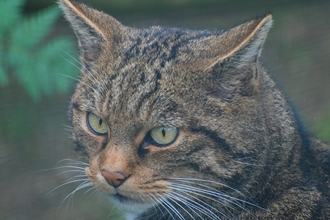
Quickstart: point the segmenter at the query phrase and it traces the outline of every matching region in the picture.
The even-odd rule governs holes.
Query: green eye
[[[87,113],[87,119],[86,117],[88,127],[94,134],[99,135],[103,135],[107,134],[108,130],[107,124],[99,117],[96,115],[92,113]]]
[[[169,145],[175,141],[178,135],[178,129],[174,127],[163,127],[159,126],[161,127],[156,127],[151,130],[150,131],[150,137],[155,144],[160,146],[164,146]]]

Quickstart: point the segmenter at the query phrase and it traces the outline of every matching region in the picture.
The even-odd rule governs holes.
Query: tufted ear
[[[70,23],[78,39],[81,57],[82,62],[89,65],[96,61],[102,52],[105,48],[109,49],[110,53],[109,55],[115,60],[117,53],[116,45],[121,41],[122,37],[122,32],[125,27],[116,20],[110,16],[104,13],[91,8],[81,3],[76,2],[71,0],[59,0],[59,4],[63,11],[66,18]]]
[[[272,16],[269,14],[266,16],[244,23],[225,32],[202,40],[198,46],[194,51],[197,58],[202,61],[197,64],[199,70],[203,69],[211,72],[212,74],[202,86],[209,95],[230,101],[235,95],[252,96],[256,92],[259,85],[259,78],[260,74],[257,62],[258,58],[259,57],[266,37],[272,23]]]
[[[265,16],[242,24],[229,30],[218,36],[210,40],[203,45],[203,49],[206,50],[212,51],[206,63],[206,68],[212,68],[216,64],[221,62],[228,58],[232,58],[235,62],[237,68],[239,68],[247,64],[257,60],[261,52],[265,39],[270,28],[272,24],[272,16],[273,15],[269,14]]]

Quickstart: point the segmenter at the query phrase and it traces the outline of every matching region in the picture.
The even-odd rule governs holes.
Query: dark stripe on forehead
[[[150,97],[158,91],[159,87],[159,81],[162,77],[161,72],[159,70],[155,70],[154,76],[155,84],[154,88],[152,89],[141,97],[139,100],[137,100],[138,103],[136,111],[137,113],[140,112],[141,108],[146,100],[149,100]]]
[[[223,149],[228,152],[231,152],[231,148],[228,143],[227,143],[225,139],[221,138],[216,132],[208,129],[204,127],[198,127],[200,128],[195,128],[191,129],[192,132],[201,133],[210,138],[215,142]]]

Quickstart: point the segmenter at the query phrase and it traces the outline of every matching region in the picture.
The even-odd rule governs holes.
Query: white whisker
[[[189,200],[189,204],[194,207],[202,213],[211,218],[212,219],[220,219],[214,212],[207,208],[205,208],[208,207],[214,210],[224,216],[228,218],[228,216],[227,216],[215,208],[211,206],[203,201],[192,195],[181,191],[180,193],[176,192],[171,192],[174,194],[185,199],[188,203]],[[187,197],[182,195],[181,193],[187,194],[190,198]],[[206,207],[203,206],[201,205],[205,205]],[[213,215],[210,215],[211,213]],[[190,204],[193,203],[195,204]],[[209,212],[210,214],[208,214]],[[194,201],[195,200],[197,201]]]
[[[158,203],[159,204],[168,212],[166,213],[170,213],[168,214],[173,218],[171,219],[175,219],[171,212],[168,208],[167,205],[163,204],[163,202],[165,199],[158,198],[154,197],[154,198]]]
[[[178,210],[166,199],[164,199],[163,203],[171,210],[173,211],[175,215],[179,217],[179,219],[185,220],[184,218]]]
[[[235,189],[224,184],[210,180],[206,180],[193,178],[170,178],[170,180],[174,180],[170,187],[174,191],[170,192],[188,203],[186,203],[187,207],[195,208],[199,213],[204,214],[212,212],[213,213],[206,215],[211,218],[211,214],[213,220],[215,215],[216,216],[212,210],[216,209],[206,203],[201,199],[198,198],[198,197],[215,202],[222,205],[224,210],[222,211],[216,210],[219,214],[227,219],[231,218],[227,215],[234,210],[239,208],[250,214],[253,218],[257,218],[243,205],[248,205],[265,210],[261,207],[255,204],[248,201],[246,196],[242,193]],[[239,198],[220,191],[213,187],[217,185],[231,190],[244,198],[244,199]],[[203,213],[202,209],[209,209],[209,211]],[[227,210],[226,212],[222,212],[225,210]],[[185,194],[186,196],[182,195]]]
[[[94,74],[88,69],[78,60],[63,50],[61,49],[62,51],[77,63],[81,66],[78,66],[74,63],[63,56],[61,54],[61,57],[71,64],[79,70],[81,70],[82,68],[81,74],[87,77],[88,79],[91,83],[91,85],[84,83],[80,80],[76,79],[77,81],[82,83],[92,89],[98,96],[96,97],[103,97],[104,99],[107,89],[106,85],[107,83],[103,81],[101,83],[98,78],[96,78]],[[96,88],[98,89],[93,89]]]
[[[77,182],[86,181],[86,179],[81,179],[77,180],[73,180],[68,182],[66,182],[56,187],[50,191],[45,194],[47,195],[64,186],[69,184]]]
[[[247,197],[244,194],[237,190],[225,184],[219,182],[211,181],[213,180],[208,180],[193,178],[170,178],[170,179],[179,181],[189,183],[191,183],[191,181],[196,182],[204,182],[213,184],[225,187],[234,191],[238,193],[245,198]]]
[[[190,192],[200,196],[202,196],[206,198],[219,203],[223,205],[225,205],[227,204],[223,202],[209,196],[213,196],[217,198],[222,198],[223,195],[220,195],[214,192],[207,190],[201,189],[196,187],[180,184],[172,184],[170,187],[170,188],[178,190],[181,190],[186,192]],[[228,199],[227,201],[229,201]]]
[[[73,132],[73,127],[68,125],[63,124],[62,126],[64,127],[67,132]]]
[[[71,165],[76,164],[87,166],[89,166],[89,164],[85,162],[72,159],[71,159],[65,158],[67,159],[63,159],[58,162],[57,162],[55,166],[63,162],[71,162],[68,164],[73,164]]]
[[[90,85],[86,84],[88,83],[83,82],[79,79],[72,76],[67,75],[63,74],[58,74],[58,75],[69,78],[70,79],[72,79],[80,83],[81,83],[87,87],[91,89],[95,92],[97,92],[97,90]]]
[[[64,50],[60,48],[62,51],[63,52],[77,63],[81,66],[78,66],[74,63],[69,60],[63,56],[61,54],[60,56],[75,67],[79,70],[82,68],[89,74],[85,74],[92,83],[97,82],[97,80],[95,76],[83,65],[80,61],[68,53]]]
[[[197,181],[209,183],[218,185],[223,186],[232,190],[242,196],[243,198],[248,199],[248,197],[239,191],[231,187],[221,183],[210,180],[197,179],[193,178],[170,178],[172,179],[188,183],[191,183],[191,179],[196,186],[197,185],[205,187],[213,190],[222,194],[226,197],[230,197],[230,196],[219,191],[215,189],[214,188],[207,185],[198,183],[196,184],[195,181]],[[239,198],[231,197],[238,201],[243,202],[247,204],[255,207],[261,209],[265,210],[263,208],[245,200],[237,199]]]
[[[73,171],[80,171],[80,172],[85,170],[85,168],[83,167],[81,167],[69,165],[67,166],[59,166],[51,169],[54,169],[52,170],[61,169],[71,168],[76,169]]]
[[[177,202],[176,202],[177,200],[182,201],[181,199],[177,199],[179,198],[173,195],[169,194],[166,196],[172,201],[179,207],[184,211],[193,219],[195,219],[186,209]]]
[[[89,180],[85,180],[85,181],[77,186],[76,189],[75,189],[64,198],[59,206],[58,210],[59,209],[61,208],[61,207],[68,198],[69,198],[69,200],[68,205],[71,199],[72,203],[73,205],[73,202],[74,194],[78,191],[84,188],[93,186],[92,183],[89,182]],[[69,206],[67,206],[66,211],[68,207]]]
[[[156,202],[158,201],[155,201],[153,196],[151,194],[152,199],[153,200],[151,200],[154,205],[154,208],[156,212],[159,217],[159,219],[162,219],[165,215],[165,214],[161,208],[160,208],[158,203]],[[161,214],[161,216],[159,216],[158,214],[158,211],[156,210],[160,210]]]

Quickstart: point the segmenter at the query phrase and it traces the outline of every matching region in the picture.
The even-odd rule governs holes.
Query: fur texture
[[[78,37],[82,63],[81,80],[77,85],[70,106],[70,115],[74,128],[74,141],[81,158],[89,164],[85,171],[94,186],[109,196],[114,203],[132,218],[139,219],[304,219],[328,219],[330,215],[329,187],[330,161],[329,145],[310,138],[303,132],[292,109],[258,60],[264,41],[272,23],[272,16],[268,15],[248,22],[224,32],[196,31],[173,28],[151,27],[147,29],[137,29],[126,27],[110,16],[70,0],[60,0],[60,5]],[[168,146],[158,146],[145,142],[149,131],[158,126],[179,128],[178,138]],[[97,115],[108,128],[107,135],[100,135],[92,132],[86,120],[89,113]],[[104,170],[118,173],[126,178],[114,187],[103,175]]]

